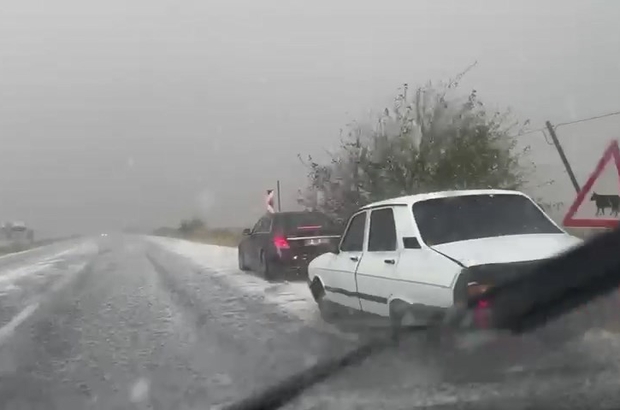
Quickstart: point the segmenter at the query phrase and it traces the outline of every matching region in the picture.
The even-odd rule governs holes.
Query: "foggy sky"
[[[485,103],[512,109],[536,129],[546,120],[561,122],[619,110],[620,78],[620,4],[616,1],[483,1],[255,0],[221,1],[110,0],[102,1],[66,0],[0,0],[0,138],[3,156],[0,162],[0,220],[23,219],[42,235],[109,231],[129,226],[161,226],[198,213],[215,226],[249,226],[264,211],[263,192],[281,179],[284,207],[294,206],[297,188],[303,186],[304,171],[297,158],[298,153],[319,155],[336,144],[339,130],[351,120],[388,105],[403,82],[413,85],[454,75],[477,59],[479,65],[467,76],[462,89],[475,88]],[[585,142],[573,149],[578,161],[594,163],[601,150]],[[538,157],[554,164],[544,172],[561,172],[552,150]],[[596,123],[587,129],[596,138]],[[620,118],[609,132],[620,129]]]

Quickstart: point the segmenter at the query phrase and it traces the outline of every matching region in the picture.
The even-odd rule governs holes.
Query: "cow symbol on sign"
[[[610,215],[612,212],[614,216],[618,216],[620,209],[620,195],[604,195],[598,194],[594,192],[591,197],[590,200],[595,202],[597,209],[596,216],[605,215],[605,209],[610,207]]]
[[[570,207],[563,221],[563,225],[567,227],[596,228],[615,228],[619,226],[620,202],[620,195],[616,194],[599,194],[593,189],[594,185],[602,174],[607,164],[611,164],[614,169],[613,176],[615,180],[616,189],[620,190],[620,145],[617,140],[612,140],[599,161],[594,171],[589,177],[586,183],[579,192],[576,199]],[[576,217],[577,211],[588,197],[596,206],[596,210],[595,217]],[[605,214],[608,207],[610,210],[609,214]],[[593,193],[588,196],[589,191]]]

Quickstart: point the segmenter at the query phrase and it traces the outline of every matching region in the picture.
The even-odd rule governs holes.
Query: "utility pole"
[[[550,121],[546,121],[546,126],[549,132],[555,146],[561,159],[575,189],[578,194],[581,190],[573,171],[570,165],[562,147],[557,137],[555,130]]]
[[[281,181],[277,180],[277,198],[278,212],[281,212],[281,195],[280,182]]]

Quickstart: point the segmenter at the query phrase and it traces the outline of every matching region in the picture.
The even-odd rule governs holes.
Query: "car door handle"
[[[350,259],[351,261],[355,261],[355,262],[359,261],[359,257],[355,256],[351,256]]]
[[[386,259],[385,258],[384,263],[389,264],[393,264],[391,265],[395,264],[395,260],[393,259]]]

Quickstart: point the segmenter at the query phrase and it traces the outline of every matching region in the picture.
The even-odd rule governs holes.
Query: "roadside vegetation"
[[[363,119],[351,121],[341,132],[338,146],[321,159],[298,155],[307,170],[306,186],[299,190],[298,202],[304,209],[324,212],[342,223],[359,207],[372,202],[393,197],[442,190],[495,188],[520,190],[531,196],[547,211],[552,214],[563,204],[537,197],[537,188],[555,182],[536,173],[536,166],[528,157],[529,147],[518,144],[517,136],[526,129],[530,121],[516,120],[509,110],[490,109],[480,98],[476,90],[463,91],[460,86],[462,78],[476,65],[474,64],[453,78],[437,83],[430,82],[412,89],[408,84],[403,84],[396,96],[392,105]],[[199,218],[181,221],[179,228],[159,228],[155,234],[235,247],[241,238],[241,229],[211,229]],[[591,237],[602,230],[572,229],[569,233],[582,237]]]
[[[205,222],[199,218],[194,218],[187,220],[182,220],[177,228],[165,227],[159,228],[154,231],[154,235],[172,237],[205,243],[223,246],[231,246],[236,247],[241,239],[242,235],[242,229],[226,228],[209,228]]]
[[[522,190],[538,200],[541,205],[548,210],[560,204],[549,203],[536,198],[535,187],[554,182],[536,175],[536,167],[528,157],[529,147],[518,146],[516,136],[526,128],[529,121],[519,122],[510,112],[487,108],[475,90],[462,91],[459,86],[463,77],[474,65],[453,78],[436,84],[430,82],[413,90],[405,83],[394,99],[393,105],[365,119],[353,121],[342,132],[339,146],[328,153],[328,158],[317,160],[311,156],[299,157],[308,170],[306,187],[300,191],[299,203],[307,209],[319,210],[339,219],[346,219],[355,209],[368,203],[387,198],[441,190],[491,188]]]
[[[19,243],[15,243],[6,246],[0,247],[0,256],[9,254],[23,251],[37,247],[43,245],[39,245],[35,243],[31,244]]]
[[[43,239],[45,240],[40,240],[29,243],[13,243],[9,245],[0,247],[0,256],[24,251],[51,244],[62,239]]]
[[[564,204],[547,198],[540,198],[537,193],[538,188],[556,182],[537,172],[536,166],[529,158],[530,147],[518,143],[518,135],[526,130],[529,122],[516,120],[509,110],[490,109],[480,98],[476,90],[463,91],[460,85],[462,79],[473,68],[474,64],[451,79],[437,83],[430,82],[413,89],[404,83],[395,97],[392,105],[364,119],[351,121],[341,132],[338,146],[320,160],[309,156],[298,155],[307,170],[307,184],[299,193],[299,204],[306,209],[322,211],[338,220],[346,221],[352,212],[365,204],[392,197],[442,190],[491,188],[520,190],[531,196],[546,211],[553,215]],[[568,229],[569,233],[582,238],[587,238],[605,231],[601,229]]]

